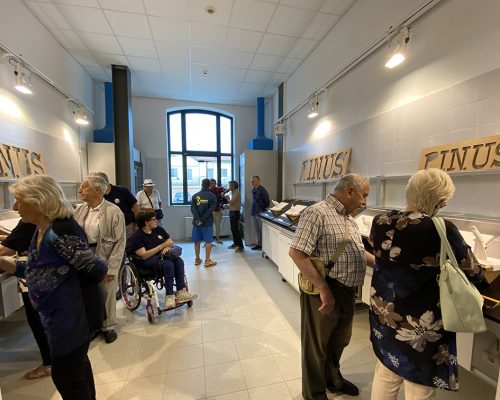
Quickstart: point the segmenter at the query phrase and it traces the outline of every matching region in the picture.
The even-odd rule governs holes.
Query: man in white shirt
[[[158,225],[162,226],[163,212],[161,206],[161,201],[160,194],[158,190],[154,189],[155,184],[152,179],[145,179],[143,185],[143,190],[139,191],[136,196],[137,202],[141,211],[152,211],[156,213],[156,217],[158,222]]]

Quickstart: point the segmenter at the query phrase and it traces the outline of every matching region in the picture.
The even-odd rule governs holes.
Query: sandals
[[[212,267],[218,264],[216,263],[218,262],[216,262],[212,260],[206,260],[204,264],[204,267]]]
[[[30,380],[38,379],[38,378],[51,376],[51,366],[49,366],[41,365],[36,368],[32,370],[29,371],[24,375],[25,379]]]
[[[201,258],[195,258],[194,264],[196,265],[200,265],[202,262]]]

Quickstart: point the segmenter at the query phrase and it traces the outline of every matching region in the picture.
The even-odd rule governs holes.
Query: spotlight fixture
[[[389,40],[389,48],[391,45],[392,41],[397,40],[397,43],[394,49],[391,53],[385,64],[385,67],[391,69],[401,64],[406,58],[406,48],[408,43],[410,39],[410,34],[409,36],[410,28],[408,27],[403,27],[395,36]]]
[[[14,86],[16,90],[24,94],[31,94],[33,93],[31,89],[31,75],[27,72],[22,70],[18,63],[16,63],[14,69],[14,73],[16,81]]]
[[[317,117],[319,114],[319,100],[318,95],[314,95],[309,101],[308,113],[307,117],[311,119]]]
[[[85,126],[89,124],[86,113],[85,112],[81,107],[78,107],[73,110],[73,112],[75,121],[77,124]]]

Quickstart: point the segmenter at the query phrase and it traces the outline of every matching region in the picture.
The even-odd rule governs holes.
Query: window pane
[[[186,149],[189,151],[217,151],[216,119],[215,115],[207,114],[186,113]]]
[[[212,177],[216,179],[218,171],[217,170],[217,158],[213,157],[187,156],[188,181],[188,185],[189,199],[197,192],[201,190],[201,181],[206,178],[211,179]]]
[[[170,151],[182,151],[182,137],[181,116],[180,112],[175,114],[169,114],[170,134]]]
[[[222,156],[221,159],[221,179],[220,186],[228,187],[227,186],[229,181],[232,180],[232,172],[231,157],[229,156]]]
[[[184,202],[183,187],[183,174],[182,155],[171,155],[170,160],[170,165],[171,187],[171,204],[181,204]]]
[[[232,151],[232,142],[231,137],[232,139],[231,119],[225,117],[221,117],[220,119],[221,139],[221,152],[224,153],[231,153]]]

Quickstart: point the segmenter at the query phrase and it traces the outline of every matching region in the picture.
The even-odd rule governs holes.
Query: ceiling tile
[[[217,65],[221,63],[222,59],[223,52],[222,50],[209,47],[191,46],[191,62],[201,64]]]
[[[296,37],[300,37],[303,32],[312,20],[315,14],[313,11],[299,9],[280,5],[277,9],[268,28],[268,32],[292,36]]]
[[[70,50],[74,49],[79,50],[87,50],[87,48],[76,33],[71,30],[59,30],[57,35],[56,33],[56,38],[60,40],[60,41],[66,49]]]
[[[324,0],[282,0],[279,4],[284,5],[295,7],[311,10],[316,11],[320,9],[324,2]]]
[[[107,9],[126,12],[138,13],[142,14],[146,12],[145,11],[142,1],[134,0],[98,0],[100,4],[103,9]]]
[[[258,48],[263,37],[263,34],[261,33],[246,30],[234,29],[228,29],[228,37],[226,43],[226,47],[232,50],[238,50],[251,52],[255,52]]]
[[[168,59],[161,59],[160,63],[163,73],[174,77],[173,79],[185,79],[189,78],[190,72],[190,64],[188,60]]]
[[[103,68],[99,67],[85,66],[84,68],[91,77],[97,81],[101,82],[110,81],[111,81],[111,78]]]
[[[70,52],[71,56],[82,66],[89,66],[101,68],[97,62],[93,56],[90,52],[86,51],[84,51],[74,50]]]
[[[270,97],[277,93],[278,87],[278,86],[267,84],[269,85],[266,85],[261,94],[261,96],[268,97]]]
[[[126,56],[133,56],[149,58],[157,58],[157,55],[153,40],[146,40],[142,39],[130,38],[118,36],[118,39],[121,45]]]
[[[273,74],[273,72],[260,71],[254,70],[248,70],[244,80],[244,82],[251,83],[267,84],[268,82],[271,78]]]
[[[254,53],[245,52],[233,50],[227,50],[223,56],[223,61],[222,59],[223,64],[233,67],[245,68],[249,67],[254,57]]]
[[[276,71],[283,61],[285,59],[282,57],[280,57],[269,55],[256,54],[250,68],[265,71]]]
[[[356,0],[325,0],[325,2],[319,11],[334,14],[341,16],[349,9],[354,2]]]
[[[113,30],[116,35],[138,38],[147,39],[151,39],[151,33],[146,15],[126,13],[115,11],[105,11],[105,14]]]
[[[159,40],[168,42],[172,43],[183,44],[189,44],[189,25],[187,22],[178,20],[155,17],[149,17],[149,21],[151,26],[152,33],[155,40]]]
[[[71,27],[66,20],[59,10],[54,4],[50,3],[39,3],[38,5],[40,13],[43,13],[45,17],[49,20],[52,26],[58,29],[71,29]],[[31,3],[35,6],[36,4]],[[36,14],[39,15],[41,14]]]
[[[119,54],[124,54],[115,36],[93,33],[84,32],[80,32],[79,36],[86,46],[93,51],[102,53]]]
[[[295,39],[290,37],[279,35],[266,33],[262,40],[259,48],[257,53],[279,56],[287,56],[289,52],[295,43]]]
[[[178,18],[186,20],[189,20],[190,16],[190,2],[185,0],[143,0],[146,8],[146,13],[150,15],[166,17],[174,19]]]
[[[288,55],[288,57],[292,58],[296,58],[303,59],[307,58],[317,45],[318,45],[319,41],[301,38],[296,41],[294,46]]]
[[[239,93],[235,95],[234,100],[236,102],[239,104],[251,106],[255,106],[256,100],[256,96],[252,94],[243,93]]]
[[[230,24],[233,28],[246,29],[258,31],[266,31],[270,21],[276,8],[276,5],[253,0],[235,0],[233,11]]]
[[[233,6],[234,0],[211,0],[208,2],[205,0],[191,0],[192,7],[190,13],[190,20],[197,21],[210,24],[223,25],[228,25],[230,19],[231,13]],[[207,5],[215,7],[216,12],[213,14],[208,14],[206,10]]]
[[[304,60],[291,58],[286,58],[280,66],[278,70],[278,72],[292,74],[298,67],[302,62]]]
[[[113,34],[107,20],[104,15],[103,11],[99,9],[60,5],[58,7],[65,17],[68,22],[75,31],[90,32],[108,34]]]
[[[154,58],[150,58],[132,57],[131,56],[127,57],[130,63],[130,67],[135,70],[140,71],[156,73],[161,73],[162,71],[159,60]]]
[[[52,2],[57,3],[64,4],[81,6],[86,7],[92,7],[96,8],[100,7],[96,0],[55,0]]]
[[[279,73],[274,73],[270,80],[269,79],[268,85],[271,85],[278,86],[282,83],[286,81],[289,77],[290,76],[289,74]]]
[[[156,48],[160,59],[172,58],[175,59],[182,59],[189,60],[189,47],[185,44],[177,44],[161,41],[155,41]]]
[[[122,55],[111,54],[101,53],[93,53],[94,57],[101,67],[110,68],[112,64],[119,65],[129,65],[129,63],[126,57]]]
[[[162,73],[153,73],[141,71],[137,71],[136,73],[135,71],[133,78],[138,80],[141,84],[157,84],[161,85],[164,84],[168,84],[168,77]]]
[[[194,22],[190,24],[190,35],[191,45],[207,46],[212,47],[219,47],[225,42],[227,34],[227,27],[223,26],[218,26]]]
[[[265,86],[266,85],[261,84],[243,83],[242,84],[240,88],[240,92],[249,94],[253,94],[257,95],[261,93],[261,92]]]
[[[208,66],[204,64],[199,64],[193,63],[191,66],[191,73],[192,77],[197,77],[207,79],[213,79],[224,80],[234,82],[241,81],[245,78],[246,71],[245,69],[233,68],[229,68],[222,66]],[[209,72],[206,74],[202,73],[205,71]]]
[[[305,30],[302,35],[305,38],[318,40],[322,40],[331,30],[338,21],[340,17],[336,15],[323,13],[319,13],[315,15],[313,20]]]

